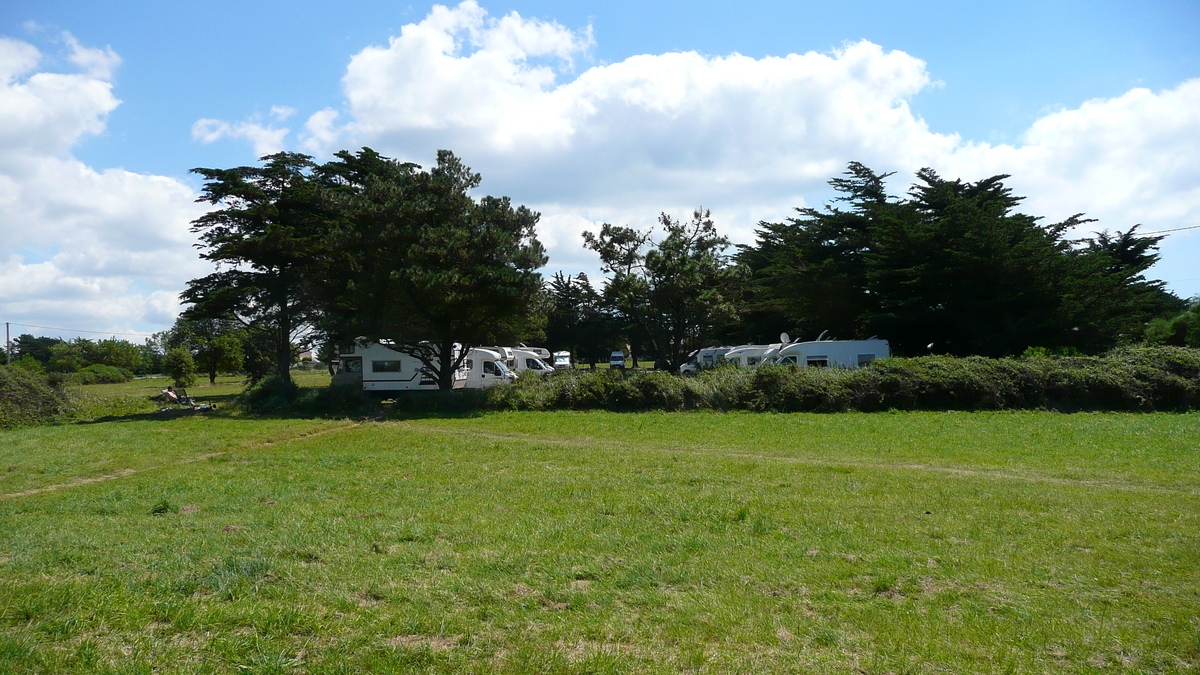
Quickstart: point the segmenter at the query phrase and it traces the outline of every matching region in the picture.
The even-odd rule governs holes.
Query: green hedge
[[[134,373],[128,369],[100,364],[92,364],[68,376],[70,383],[82,385],[101,384],[112,384],[128,382],[134,379]]]
[[[819,412],[898,410],[989,410],[1014,409],[1160,411],[1200,410],[1200,350],[1160,346],[1123,348],[1095,357],[1065,357],[1043,356],[1016,359],[962,358],[939,356],[885,359],[860,369],[828,369],[764,366],[754,370],[725,367],[703,372],[692,378],[660,372],[608,370],[575,370],[542,377],[524,377],[513,385],[492,388],[480,402],[485,408],[514,410],[599,409],[618,411],[715,409],[790,412],[806,411]]]
[[[44,375],[21,368],[0,366],[0,428],[7,428],[45,423],[57,420],[69,410],[69,403],[66,396],[52,388]]]

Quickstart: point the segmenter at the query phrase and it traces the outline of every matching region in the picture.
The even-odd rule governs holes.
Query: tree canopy
[[[1141,274],[1158,258],[1153,252],[1160,238],[1136,236],[1135,229],[1080,242],[1066,240],[1067,233],[1091,222],[1078,214],[1053,225],[1016,211],[1021,201],[1003,182],[1008,176],[998,175],[974,183],[944,179],[931,169],[922,169],[905,199],[888,196],[883,183],[890,174],[879,174],[858,163],[851,163],[843,177],[830,181],[841,196],[823,209],[798,208],[798,216],[781,223],[760,223],[755,245],[743,248],[738,258],[754,275],[749,296],[758,320],[790,326],[797,335],[814,336],[826,330],[841,338],[876,336],[887,337],[899,353],[935,352],[997,356],[1022,353],[1029,346],[1066,347],[1095,351],[1140,334],[1142,325],[1179,302],[1157,282],[1147,282]]]
[[[471,346],[512,342],[539,331],[544,318],[540,300],[542,279],[537,270],[547,263],[545,252],[534,231],[540,215],[503,197],[474,198],[468,193],[479,186],[482,179],[450,151],[439,151],[436,166],[425,172],[419,165],[387,159],[367,147],[356,153],[342,151],[319,171],[337,217],[330,231],[328,264],[321,277],[326,331],[340,339],[389,340],[395,349],[418,357],[443,389],[450,388],[453,374]],[[454,344],[463,347],[456,357]]]
[[[207,181],[198,200],[221,206],[193,221],[192,230],[200,235],[201,258],[216,263],[217,271],[203,278],[190,280],[180,298],[191,306],[184,314],[189,319],[235,319],[260,336],[270,349],[275,374],[289,381],[295,341],[311,331],[318,312],[312,291],[315,270],[323,249],[323,237],[331,215],[326,209],[321,190],[311,175],[316,165],[308,155],[284,152],[264,157],[262,167],[243,166],[230,169],[192,169]]]
[[[639,231],[632,228],[603,224],[599,233],[584,232],[585,245],[599,254],[605,272],[611,275],[605,286],[606,299],[632,332],[631,338],[643,340],[663,367],[674,370],[723,325],[735,321],[737,316],[736,302],[741,273],[727,252],[731,244],[726,237],[718,235],[709,211],[698,208],[690,221],[679,221],[664,213],[659,220],[663,238],[656,242],[653,231]]]

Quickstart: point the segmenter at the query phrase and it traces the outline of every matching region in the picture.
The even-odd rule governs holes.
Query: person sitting
[[[164,395],[167,402],[172,403],[176,403],[179,401],[179,397],[172,386],[169,385],[165,390],[162,390],[162,394]]]

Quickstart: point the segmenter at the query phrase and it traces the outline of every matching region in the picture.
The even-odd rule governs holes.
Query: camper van
[[[394,350],[392,345],[361,340],[341,348],[337,372],[332,376],[331,385],[347,385],[360,386],[364,391],[379,393],[398,391],[438,390],[438,383],[435,377],[425,369],[424,364],[416,357]]]
[[[771,361],[784,345],[780,343],[765,345],[743,345],[728,350],[723,357],[726,362],[736,366],[754,367]]]
[[[559,351],[553,353],[553,361],[552,365],[555,370],[568,370],[573,368],[571,357],[571,353],[568,351]]]
[[[479,348],[492,351],[499,354],[510,371],[518,374],[525,371],[530,371],[540,374],[544,374],[554,369],[547,363],[551,356],[550,352],[544,348],[521,345],[517,347],[487,346]]]
[[[791,343],[782,347],[775,356],[775,363],[815,367],[828,367],[857,368],[876,360],[890,357],[890,346],[887,340],[876,339],[866,340],[829,340]]]
[[[545,361],[549,358],[549,352],[542,348],[530,348],[522,346],[511,349],[513,359],[510,365],[510,369],[519,374],[528,372],[544,376],[555,369]]]
[[[494,348],[474,348],[469,351],[460,368],[456,373],[454,387],[466,389],[480,389],[489,387],[499,384],[515,382],[517,375],[508,366],[504,354]],[[513,357],[510,349],[508,356]]]
[[[625,369],[626,357],[623,351],[619,350],[616,350],[611,353],[609,363],[610,368],[621,369]]]
[[[680,374],[693,374],[705,369],[712,368],[722,362],[725,355],[735,347],[721,346],[719,347],[708,347],[692,352],[687,361],[679,367]]]

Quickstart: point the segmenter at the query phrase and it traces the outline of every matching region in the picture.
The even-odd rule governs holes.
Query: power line
[[[84,333],[110,335],[126,335],[152,337],[152,333],[119,332],[109,331],[100,331],[51,327],[23,324],[13,322],[11,325],[32,328],[80,333]]]
[[[1171,229],[1156,231],[1138,233],[1141,235],[1149,235],[1162,234],[1181,231],[1188,230],[1196,229],[1200,229],[1200,225],[1191,226]]]

